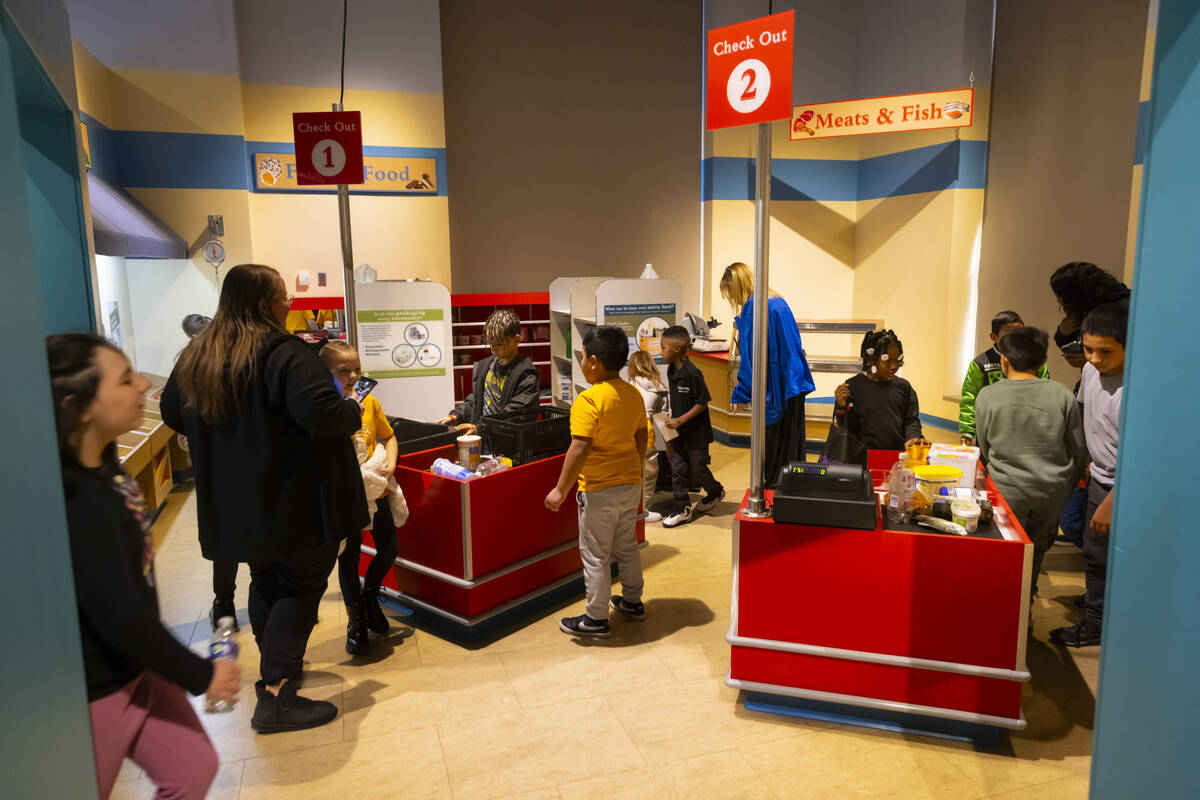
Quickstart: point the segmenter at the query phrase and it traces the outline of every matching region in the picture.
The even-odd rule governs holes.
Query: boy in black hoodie
[[[473,370],[472,381],[473,390],[450,414],[440,420],[440,424],[453,425],[465,434],[474,434],[481,417],[539,406],[540,378],[538,370],[529,358],[517,352],[522,339],[521,322],[514,312],[502,308],[494,312],[484,324],[484,333],[493,354],[476,363]]]

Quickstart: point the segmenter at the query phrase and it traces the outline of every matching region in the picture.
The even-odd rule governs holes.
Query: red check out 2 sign
[[[712,30],[708,33],[706,102],[707,108],[706,126],[709,130],[790,118],[792,109],[792,86],[794,11],[787,11],[778,14]]]
[[[302,185],[359,184],[364,182],[361,111],[293,113],[293,121],[297,176],[297,184]]]

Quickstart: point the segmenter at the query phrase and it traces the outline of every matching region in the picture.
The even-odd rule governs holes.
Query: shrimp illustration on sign
[[[815,131],[808,127],[807,123],[812,120],[814,116],[814,112],[810,109],[803,112],[796,118],[793,124],[793,133],[797,134],[807,132],[810,136],[815,135]]]
[[[966,113],[970,110],[970,104],[959,101],[952,101],[946,103],[943,107],[943,112],[945,116],[951,119],[956,119]]]

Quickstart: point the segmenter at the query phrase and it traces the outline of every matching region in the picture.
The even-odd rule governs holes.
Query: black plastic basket
[[[423,422],[397,417],[387,417],[397,441],[399,455],[403,455],[455,444],[460,432],[453,428],[441,424]]]
[[[479,425],[484,451],[493,455],[502,455],[512,459],[514,465],[524,464],[566,452],[571,442],[569,410],[546,406],[504,413],[482,418]]]

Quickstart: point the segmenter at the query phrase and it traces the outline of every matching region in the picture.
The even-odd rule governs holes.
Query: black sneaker
[[[668,516],[663,519],[662,523],[663,527],[672,528],[682,524],[685,524],[691,521],[693,517],[691,506],[685,506],[681,509],[678,509]]]
[[[368,624],[366,614],[361,603],[356,604],[347,604],[346,609],[348,619],[345,650],[348,654],[356,656],[364,655],[369,650]]]
[[[635,604],[626,602],[620,595],[614,595],[610,597],[610,604],[611,608],[623,614],[633,620],[643,620],[645,617],[645,608],[643,603],[639,602]]]
[[[234,622],[233,627],[234,632],[238,632],[239,628],[236,616],[236,609],[233,600],[224,600],[214,599],[209,616],[212,631],[217,631],[219,620],[225,617],[233,618]]]
[[[380,606],[379,599],[379,589],[368,589],[364,587],[363,594],[363,602],[365,609],[367,627],[373,632],[381,636],[387,635],[390,630],[390,623]]]
[[[702,514],[710,511],[727,495],[723,487],[714,494],[709,494],[704,497],[696,504],[695,511],[696,514]]]
[[[298,685],[292,681],[286,681],[281,687],[277,696],[268,691],[263,680],[256,682],[257,705],[251,721],[252,730],[263,734],[302,730],[321,726],[335,719],[337,715],[337,708],[332,702],[311,700],[297,695]]]
[[[1075,625],[1057,628],[1050,633],[1051,642],[1068,647],[1082,647],[1099,645],[1101,641],[1101,625],[1089,620],[1085,620]]]
[[[586,614],[575,617],[569,617],[560,619],[560,630],[565,633],[576,636],[595,638],[609,638],[611,632],[609,622],[605,620],[595,620]]]

